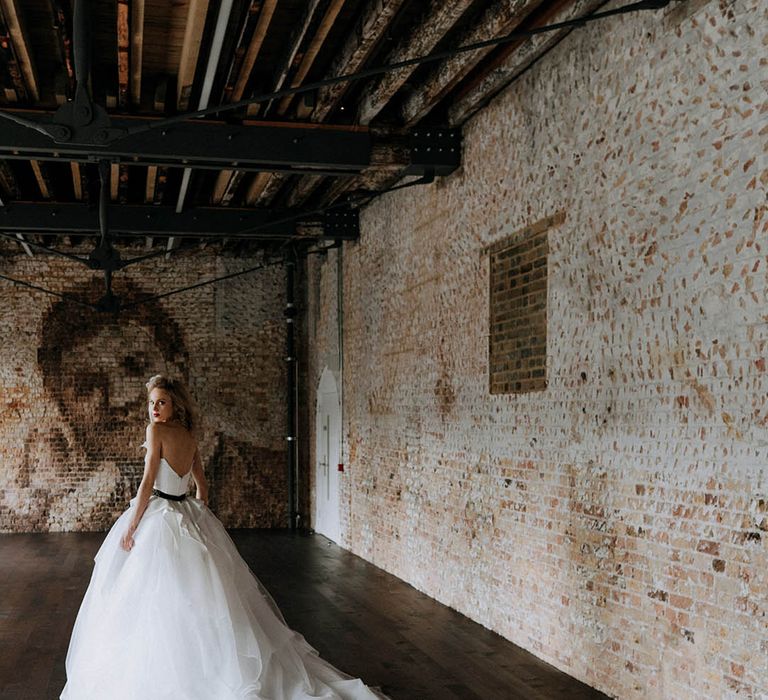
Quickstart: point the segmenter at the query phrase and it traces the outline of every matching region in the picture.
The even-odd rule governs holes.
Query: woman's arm
[[[196,450],[193,462],[192,475],[196,485],[196,498],[203,501],[207,505],[208,503],[209,489],[199,454],[199,450]]]
[[[122,539],[121,544],[127,552],[133,547],[133,535],[136,530],[150,499],[159,468],[162,444],[159,434],[159,427],[151,422],[147,427],[146,434],[146,446],[145,467],[143,477],[137,492],[134,517]]]

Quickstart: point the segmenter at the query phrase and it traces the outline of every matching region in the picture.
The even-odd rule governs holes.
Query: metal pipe
[[[296,314],[296,309],[294,305],[295,291],[295,276],[296,258],[290,251],[286,263],[286,306],[284,314],[286,319],[286,361],[287,383],[287,449],[288,507],[289,527],[292,531],[296,530],[298,517],[296,459],[297,454],[296,425],[296,403],[295,399],[296,381],[296,361],[294,341],[294,321]]]

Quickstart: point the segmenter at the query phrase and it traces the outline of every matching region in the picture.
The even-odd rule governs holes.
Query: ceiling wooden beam
[[[208,10],[209,0],[190,0],[185,27],[184,39],[181,54],[177,80],[177,106],[180,111],[186,111],[189,107],[189,101],[191,96],[196,68]]]
[[[84,199],[84,192],[87,192],[87,186],[84,178],[84,174],[78,162],[73,161],[70,163],[70,167],[72,178],[74,195],[76,200],[81,201]]]
[[[401,116],[405,126],[411,126],[418,122],[487,55],[492,51],[494,47],[488,47],[480,50],[458,54],[442,62],[434,68],[425,80],[407,97],[401,109]],[[453,45],[460,46],[479,42],[491,38],[505,36],[518,26],[523,18],[541,4],[542,0],[498,0],[487,8],[473,25],[452,40]]]
[[[63,88],[61,102],[74,96],[75,84],[72,50],[72,39],[68,27],[72,25],[68,9],[61,0],[51,0],[50,4],[54,20],[53,27],[56,33],[58,49],[64,70],[64,78],[61,84]],[[60,97],[57,86],[57,102]]]
[[[406,0],[376,0],[369,2],[351,34],[324,78],[354,73],[361,69],[373,51],[380,43],[394,19]],[[321,88],[318,92],[317,103],[310,117],[312,121],[321,122],[336,108],[341,98],[349,87],[350,83],[343,82]]]
[[[264,0],[248,48],[241,65],[229,101],[237,101],[241,100],[257,57],[261,49],[278,2],[278,0]]]
[[[13,171],[8,163],[4,160],[0,160],[0,190],[8,199],[19,199],[20,195],[20,191]]]
[[[458,126],[462,124],[481,108],[529,66],[570,32],[571,28],[558,31],[549,32],[508,44],[465,85],[461,86],[448,110],[448,122],[450,126]],[[520,25],[520,29],[531,29],[588,15],[604,4],[606,0],[556,0],[543,6]]]
[[[290,83],[291,87],[299,87],[306,77],[334,24],[336,19],[344,4],[345,0],[332,0],[315,33],[309,45],[304,52],[299,65]],[[277,109],[278,114],[285,115],[293,100],[294,95],[287,95],[281,101]]]
[[[321,2],[325,2],[328,0],[309,0],[301,18],[298,22],[289,41],[281,62],[275,73],[275,79],[273,83],[272,90],[277,91],[281,89],[288,76],[297,54],[320,6]],[[269,110],[273,103],[270,101],[263,106],[263,113],[266,114]],[[254,109],[249,112],[249,116],[252,112],[258,113],[258,109],[259,105],[254,105]]]
[[[131,101],[134,105],[139,106],[141,99],[141,87],[143,60],[144,23],[145,5],[145,0],[132,0],[132,11],[130,23],[131,32],[130,37],[131,86],[130,91]]]
[[[29,98],[33,101],[39,101],[39,91],[37,74],[29,46],[28,36],[21,7],[21,2],[17,0],[0,0],[0,6],[14,49]]]
[[[120,171],[118,163],[112,163],[110,166],[110,176],[109,180],[110,188],[110,197],[111,201],[115,201],[118,199]]]
[[[122,110],[127,109],[129,93],[130,47],[130,33],[131,0],[117,0],[117,56],[118,78],[117,107]]]
[[[472,4],[475,0],[431,0],[428,9],[417,23],[388,55],[382,63],[387,64],[411,59],[429,54]],[[386,73],[377,81],[375,81],[364,90],[359,104],[359,123],[367,125],[374,119],[413,73],[418,66],[409,66],[404,68]]]
[[[222,98],[224,102],[239,101],[242,96],[259,52],[261,48],[277,4],[277,0],[252,0],[235,50]],[[231,198],[224,197],[229,193],[233,194],[245,173],[241,171],[226,169],[221,171],[217,177],[212,197],[213,203],[230,204]],[[248,45],[247,51],[245,47],[246,41]]]
[[[44,167],[36,160],[31,160],[30,163],[33,173],[41,194],[44,199],[51,199],[50,188],[50,181]]]
[[[290,192],[287,198],[286,204],[289,209],[300,205],[307,200],[310,195],[324,182],[326,178],[322,176],[310,175],[302,177],[296,184]]]

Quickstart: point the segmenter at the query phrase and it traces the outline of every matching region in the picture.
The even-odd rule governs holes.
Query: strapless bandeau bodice
[[[184,476],[179,476],[173,469],[164,457],[160,458],[160,467],[154,484],[154,488],[171,495],[179,496],[187,493],[191,475],[191,470],[187,472]]]

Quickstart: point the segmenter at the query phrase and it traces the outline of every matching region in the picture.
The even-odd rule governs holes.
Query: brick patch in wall
[[[564,212],[545,218],[486,249],[489,259],[489,388],[490,394],[525,393],[544,389],[547,385],[546,373],[548,237],[549,229],[564,222]]]

